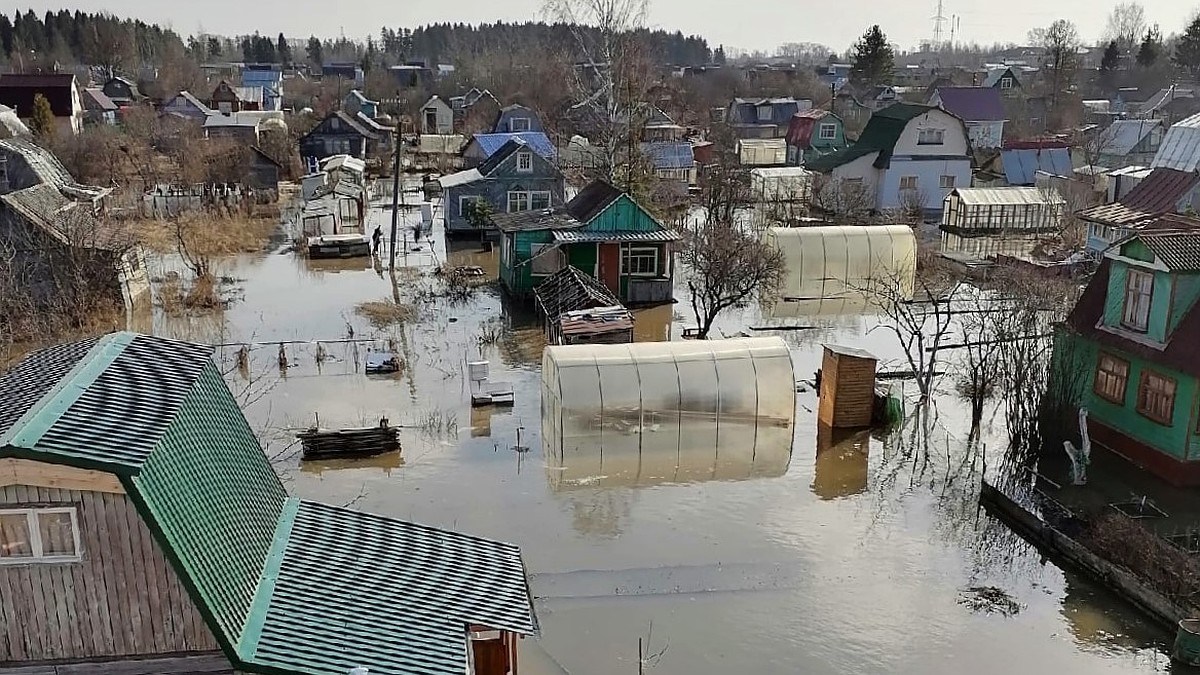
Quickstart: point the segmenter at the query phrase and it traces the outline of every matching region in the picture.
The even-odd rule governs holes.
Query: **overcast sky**
[[[376,34],[382,25],[411,27],[432,22],[462,22],[521,21],[540,18],[541,0],[356,0],[351,2],[330,0],[82,0],[67,8],[107,12],[165,24],[186,35],[202,31],[231,35],[257,31],[268,34],[335,37],[340,33],[359,38]],[[724,44],[734,48],[770,50],[785,42],[820,42],[842,52],[870,23],[879,23],[892,40],[907,49],[932,36],[937,0],[774,0],[743,2],[725,0],[652,0],[649,21],[652,27],[701,34],[714,46]],[[1029,28],[1046,25],[1060,17],[1076,22],[1085,41],[1092,44],[1100,37],[1114,0],[944,0],[944,15],[960,17],[959,39],[989,44],[998,41],[1023,42]],[[1148,20],[1162,24],[1163,33],[1180,32],[1200,6],[1200,0],[1144,0]],[[61,0],[16,0],[21,9],[30,6],[39,13],[65,6]]]

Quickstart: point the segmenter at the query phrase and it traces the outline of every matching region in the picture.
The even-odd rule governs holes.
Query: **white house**
[[[826,176],[826,188],[830,183],[860,186],[862,195],[872,203],[875,211],[895,210],[917,202],[927,212],[940,214],[945,197],[956,187],[971,185],[971,156],[966,125],[961,119],[939,108],[912,104],[897,104],[874,113],[856,144],[810,162],[807,168],[811,171]]]
[[[420,121],[422,134],[429,135],[447,135],[453,133],[454,117],[453,109],[446,101],[435,95],[430,98],[422,107]]]

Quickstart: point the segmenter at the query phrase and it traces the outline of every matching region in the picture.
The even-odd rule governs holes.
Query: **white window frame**
[[[626,276],[647,277],[659,277],[659,261],[660,251],[659,247],[639,245],[627,245],[622,247],[621,256],[621,274]],[[640,260],[644,260],[650,257],[646,252],[653,252],[653,263],[651,271],[631,271],[631,262],[634,257]],[[635,257],[635,250],[637,254]]]
[[[0,565],[18,565],[79,562],[82,558],[82,549],[77,509],[71,505],[62,507],[53,507],[0,509],[0,515],[25,515],[29,536],[30,547],[32,555],[27,557],[0,557]],[[44,555],[38,518],[39,514],[55,514],[66,513],[70,515],[73,539],[74,555]]]
[[[531,130],[531,121],[529,117],[522,116],[520,117],[511,117],[509,120],[509,131],[513,133],[528,132]],[[522,123],[524,128],[518,128],[518,122]]]
[[[556,243],[531,244],[531,255],[529,260],[531,277],[548,277],[562,269],[566,264],[566,255],[564,250]],[[536,265],[535,260],[539,261],[552,259],[558,263],[551,271],[538,271],[539,267]]]
[[[773,107],[769,105],[759,105],[756,110],[757,120],[760,122],[770,122],[774,119],[773,112]]]
[[[552,204],[552,195],[550,191],[543,191],[513,190],[507,192],[506,212],[512,213],[535,210],[534,201],[536,199],[545,201],[545,208],[550,208]],[[514,198],[517,202],[518,207],[521,201],[525,202],[526,208],[513,208],[514,202]],[[539,206],[538,209],[544,208]]]
[[[1013,88],[1014,78],[1010,76],[1005,76],[1000,79],[1000,89],[1005,90]]]
[[[822,123],[819,128],[818,135],[819,140],[836,140],[837,136],[837,125],[834,123]]]
[[[952,175],[941,175],[939,181],[941,189],[956,189],[956,176]]]
[[[468,215],[466,208],[467,203],[473,203],[481,201],[485,201],[484,197],[477,195],[459,195],[459,204],[458,215],[461,217],[466,218]]]
[[[533,173],[533,164],[532,153],[527,151],[521,151],[517,153],[516,164],[516,170],[520,173]]]
[[[945,130],[937,127],[926,127],[918,129],[918,137],[917,144],[921,146],[932,145],[943,145],[945,142]]]
[[[915,175],[908,175],[906,176],[901,176],[899,180],[899,191],[915,191],[919,189],[919,177]]]
[[[1130,267],[1127,272],[1122,310],[1121,326],[1129,330],[1141,333],[1148,333],[1150,316],[1153,301],[1154,281],[1154,273],[1149,271]]]

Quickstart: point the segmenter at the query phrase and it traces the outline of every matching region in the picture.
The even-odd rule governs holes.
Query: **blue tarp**
[[[508,133],[475,134],[473,138],[478,144],[483,153],[485,158],[489,158],[511,139],[520,139],[541,156],[549,160],[554,160],[556,155],[556,149],[544,132],[514,132]]]
[[[684,169],[691,168],[694,163],[693,146],[688,142],[648,142],[641,144],[641,150],[648,158],[655,169]]]
[[[1071,176],[1073,170],[1069,148],[1050,148],[1048,149],[1019,149],[1002,151],[1001,158],[1007,182],[1012,186],[1031,186],[1035,184],[1035,173],[1041,171],[1060,176]]]

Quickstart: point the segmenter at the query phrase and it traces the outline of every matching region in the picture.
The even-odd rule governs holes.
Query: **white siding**
[[[948,113],[934,109],[910,121],[896,144],[893,155],[897,156],[918,155],[968,155],[968,142],[963,123]],[[920,130],[928,127],[944,129],[944,142],[939,145],[920,145],[918,142]]]

